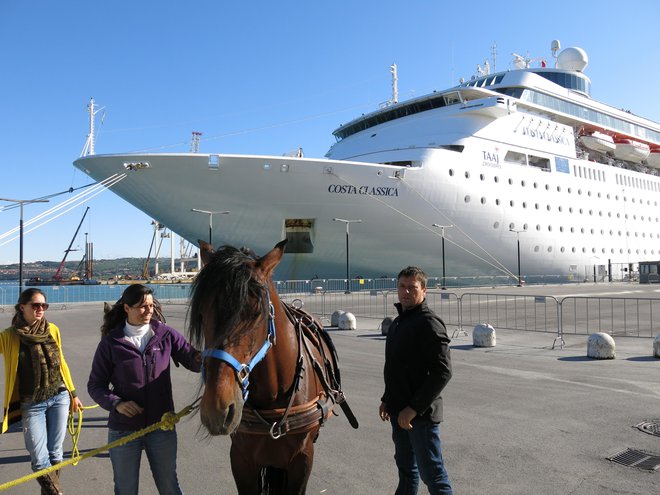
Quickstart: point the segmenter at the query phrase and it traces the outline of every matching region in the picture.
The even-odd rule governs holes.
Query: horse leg
[[[254,461],[245,456],[236,446],[233,441],[230,450],[231,469],[239,495],[261,495],[261,471],[260,467],[255,465]]]
[[[283,493],[287,495],[305,495],[307,484],[313,467],[314,447],[311,441],[301,452],[292,458],[287,469],[287,488]]]

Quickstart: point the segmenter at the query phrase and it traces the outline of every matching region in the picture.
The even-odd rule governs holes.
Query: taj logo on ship
[[[498,153],[485,151],[482,150],[483,158],[482,165],[485,166],[500,168],[500,162]]]
[[[378,186],[371,186],[365,185],[359,186],[339,184],[331,184],[328,188],[329,193],[353,195],[362,195],[383,196],[398,197],[398,188],[394,187]]]

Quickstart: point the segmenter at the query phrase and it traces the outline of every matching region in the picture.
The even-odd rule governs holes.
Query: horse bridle
[[[272,345],[276,343],[275,310],[268,292],[269,315],[268,316],[268,330],[265,342],[250,361],[248,364],[241,363],[229,353],[221,349],[207,349],[202,352],[202,359],[213,358],[223,361],[232,367],[235,371],[242,390],[243,401],[246,401],[248,397],[249,375],[254,368],[266,356]],[[205,368],[203,362],[202,371],[202,377],[205,382]]]

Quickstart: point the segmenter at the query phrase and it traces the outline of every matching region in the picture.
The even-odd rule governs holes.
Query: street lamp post
[[[520,244],[520,240],[519,235],[521,232],[525,232],[525,230],[519,230],[511,229],[510,227],[509,231],[517,234],[517,254],[518,282],[517,286],[522,287],[521,271]]]
[[[349,227],[351,223],[360,223],[363,221],[360,219],[353,220],[349,220],[338,218],[333,218],[333,221],[342,222],[346,224],[346,289],[345,293],[350,295],[350,271],[349,267],[350,265],[349,258]]]
[[[14,203],[19,204],[20,210],[19,235],[19,296],[22,292],[23,288],[23,205],[31,203],[38,203],[48,202],[48,200],[39,199],[27,200],[20,200],[5,198],[0,198],[1,201],[6,201]]]
[[[446,291],[445,274],[445,228],[450,228],[454,225],[440,225],[435,223],[431,226],[436,227],[441,229],[442,247],[442,280],[441,289]]]
[[[191,211],[200,213],[204,213],[209,215],[209,244],[213,247],[213,237],[212,233],[213,227],[213,214],[220,214],[225,215],[230,213],[230,211],[212,211],[193,208],[192,207]]]

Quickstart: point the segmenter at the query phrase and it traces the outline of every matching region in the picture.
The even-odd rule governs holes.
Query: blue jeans
[[[176,431],[172,430],[168,431],[157,430],[120,446],[110,449],[110,456],[113,468],[114,490],[115,495],[137,495],[139,488],[139,474],[142,449],[146,451],[147,457],[159,495],[181,495],[182,491],[179,485],[176,472],[177,438]],[[109,443],[134,433],[133,431],[120,431],[109,429],[108,436]]]
[[[398,470],[399,482],[395,495],[417,495],[420,477],[427,487],[430,495],[452,495],[453,491],[442,458],[440,434],[440,424],[431,422],[430,420],[418,417],[412,420],[412,430],[404,430],[397,424],[398,414],[391,415],[392,437],[395,447],[395,459]]]
[[[69,392],[65,390],[44,401],[35,403],[27,401],[21,402],[22,424],[25,444],[31,458],[31,467],[33,471],[39,471],[63,460],[63,444],[67,431],[67,421],[70,405],[70,399]]]

